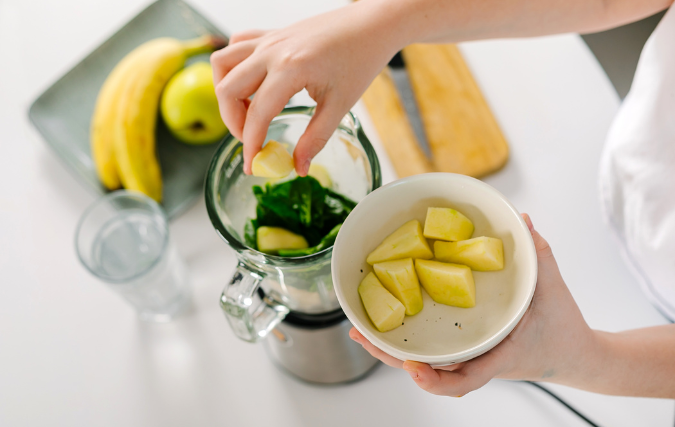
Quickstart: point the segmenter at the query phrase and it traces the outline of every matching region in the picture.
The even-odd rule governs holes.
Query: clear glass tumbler
[[[141,193],[119,190],[104,196],[87,209],[80,220],[76,233],[76,250],[82,264],[96,277],[107,283],[136,309],[141,319],[160,322],[168,321],[185,309],[191,299],[191,292],[185,267],[170,239],[167,218],[161,207],[153,200]]]

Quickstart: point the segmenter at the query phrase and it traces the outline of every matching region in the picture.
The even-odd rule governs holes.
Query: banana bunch
[[[157,38],[140,45],[120,61],[107,78],[98,95],[92,119],[90,133],[92,155],[100,181],[109,191],[123,186],[127,189],[139,191],[158,201],[162,199],[162,183],[160,167],[155,152],[155,128],[159,102],[162,91],[170,78],[183,67],[187,58],[194,55],[212,51],[222,46],[222,40],[208,35],[193,40],[183,41],[171,38]]]

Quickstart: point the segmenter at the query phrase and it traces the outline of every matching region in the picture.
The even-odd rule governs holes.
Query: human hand
[[[268,31],[251,30],[232,35],[229,46],[212,54],[211,60],[221,116],[231,133],[244,143],[244,172],[250,175],[252,159],[262,147],[271,120],[280,113],[291,97],[304,88],[317,103],[315,113],[294,151],[295,168],[300,176],[306,175],[312,158],[322,149],[342,119],[382,68],[402,45],[387,29],[392,26],[386,23],[386,13],[367,2],[359,2],[300,22],[283,29]],[[248,98],[255,93],[253,101]]]
[[[433,369],[428,364],[411,361],[401,361],[383,352],[372,344],[353,327],[350,332],[350,337],[361,344],[372,355],[390,366],[405,369],[419,387],[433,394],[459,397],[481,387],[493,378],[537,380],[542,380],[564,384],[568,383],[578,365],[583,364],[588,357],[590,347],[594,345],[595,335],[586,323],[580,311],[562,278],[550,247],[534,228],[528,214],[523,215],[534,240],[538,261],[538,273],[537,286],[530,307],[514,330],[498,345],[488,352],[469,361]]]

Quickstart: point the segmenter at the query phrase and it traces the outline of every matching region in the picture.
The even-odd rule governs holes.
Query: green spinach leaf
[[[280,256],[304,256],[324,249],[333,244],[339,228],[356,204],[348,198],[322,186],[315,178],[308,176],[273,185],[268,183],[264,187],[258,186],[253,186],[253,192],[257,200],[256,215],[255,223],[247,223],[247,227],[256,229],[261,226],[281,227],[303,236],[312,247],[300,250],[280,250]],[[246,244],[255,248],[255,233],[245,229]]]

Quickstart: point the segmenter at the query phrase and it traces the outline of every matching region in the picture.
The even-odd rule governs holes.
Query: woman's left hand
[[[433,368],[428,364],[411,361],[401,361],[385,353],[376,347],[353,327],[349,336],[364,347],[369,353],[389,366],[406,369],[419,387],[433,394],[460,397],[483,386],[493,378],[539,380],[573,384],[577,366],[591,360],[594,354],[595,332],[589,328],[562,278],[550,247],[534,228],[529,217],[523,214],[534,240],[538,261],[538,277],[536,290],[530,307],[512,333],[493,349],[472,360],[452,365]]]

